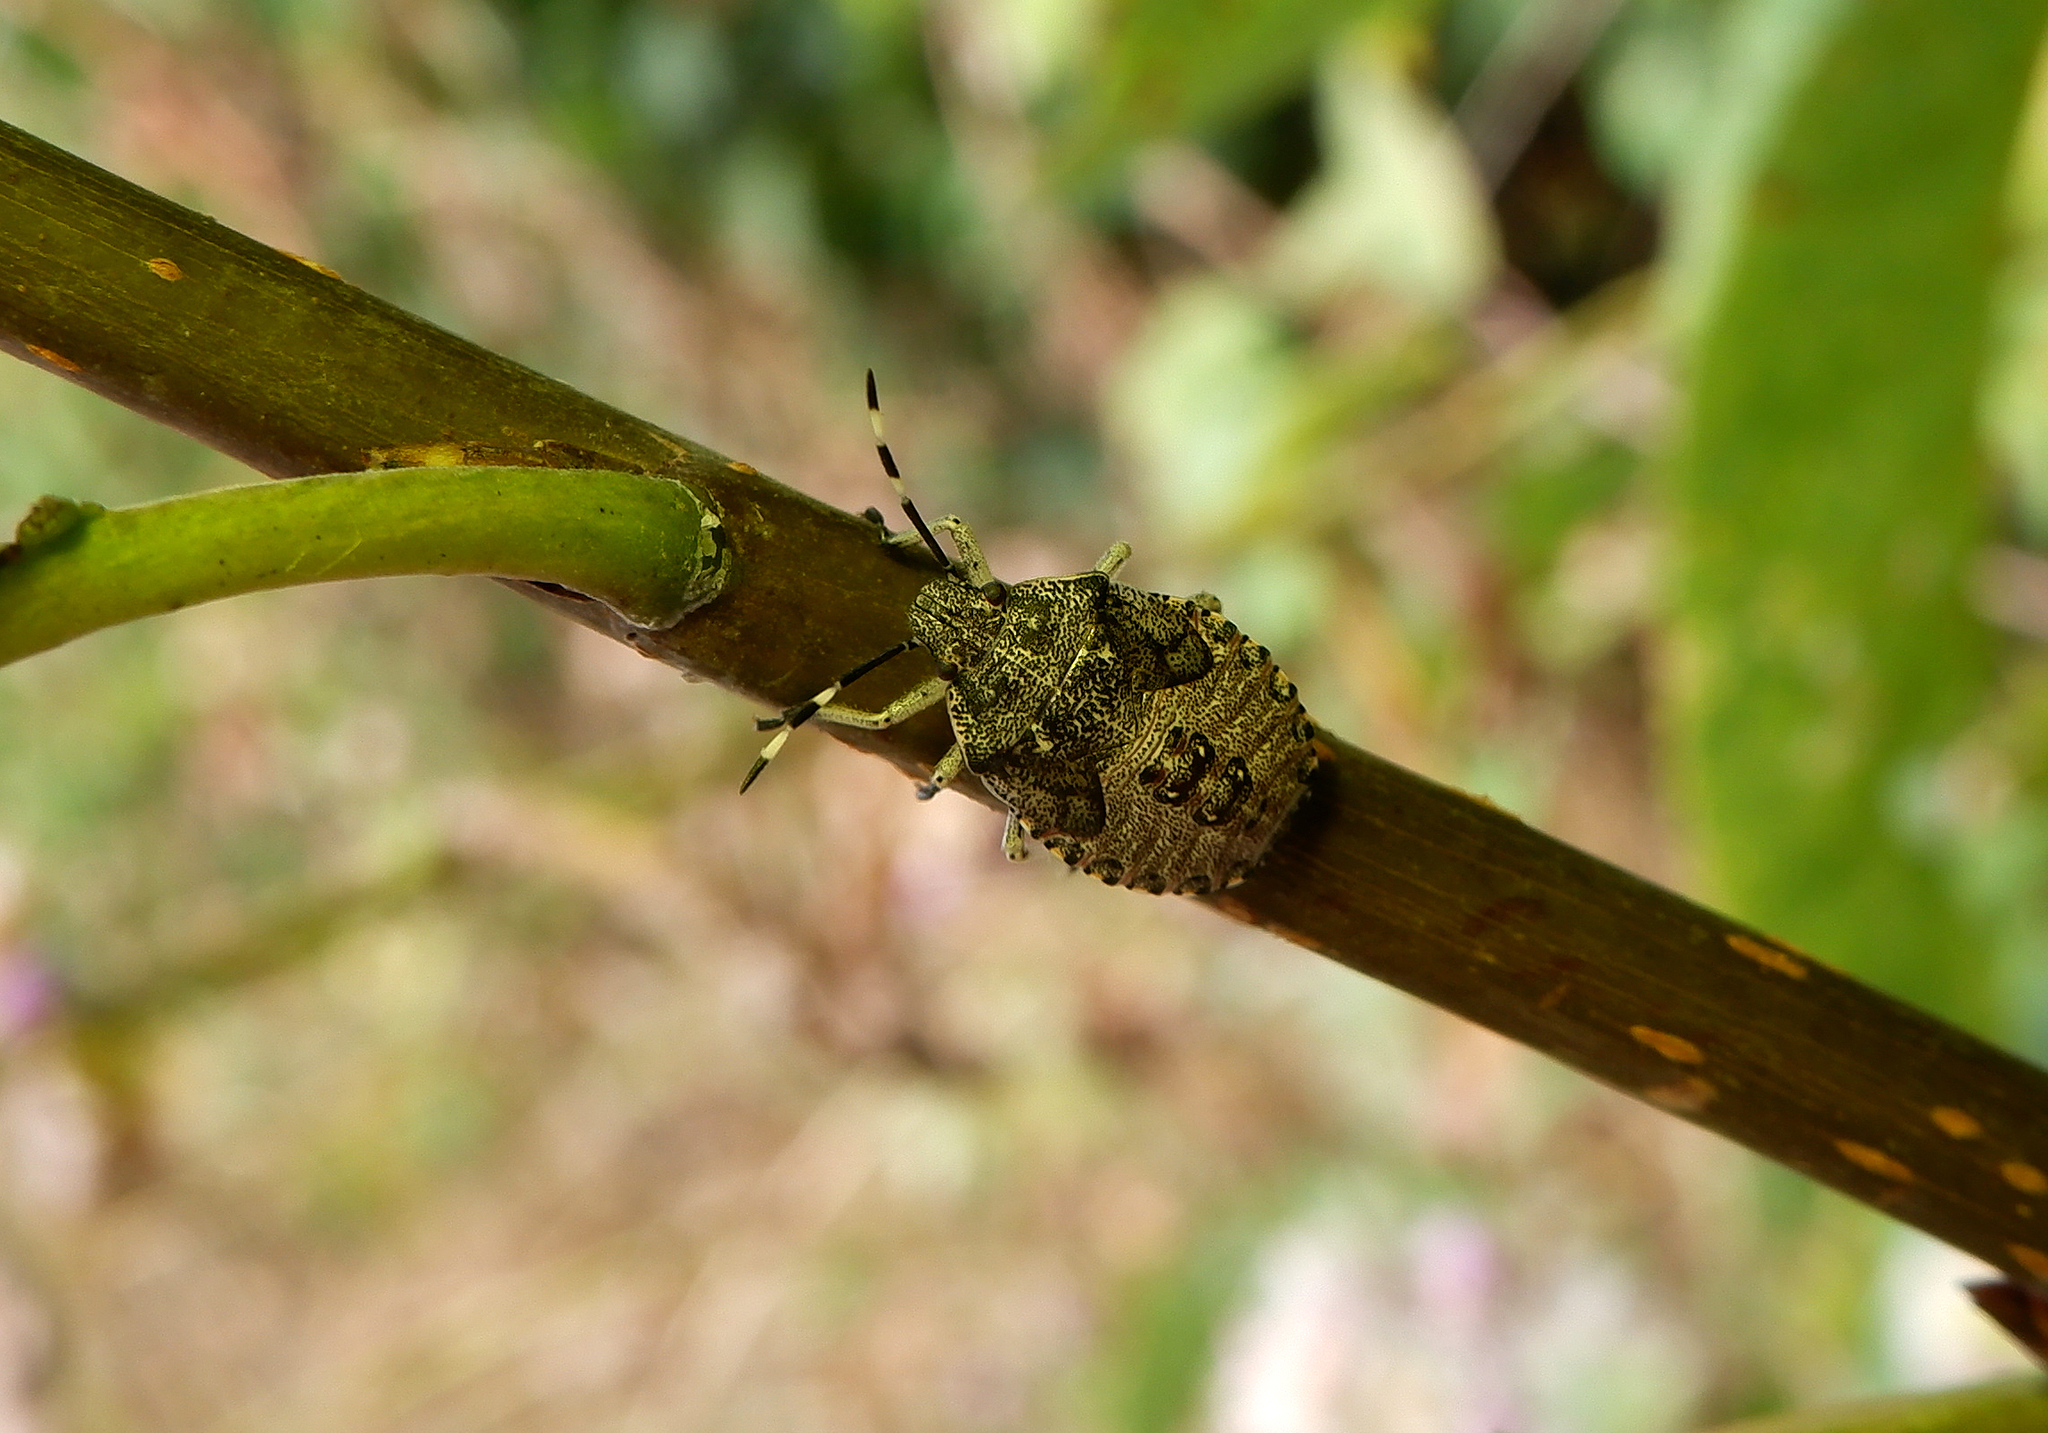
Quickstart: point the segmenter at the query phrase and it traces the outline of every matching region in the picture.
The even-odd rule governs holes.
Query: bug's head
[[[994,603],[979,589],[957,576],[947,576],[926,584],[915,598],[909,612],[910,631],[919,643],[928,649],[941,668],[968,668],[976,664],[998,635],[1004,616],[1002,607]]]

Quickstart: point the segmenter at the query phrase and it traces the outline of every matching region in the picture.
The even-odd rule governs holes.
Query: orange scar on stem
[[[1767,968],[1796,979],[1805,979],[1808,975],[1807,967],[1783,950],[1735,932],[1729,932],[1724,937],[1727,944],[1738,953]]]
[[[2048,1280],[2048,1254],[2028,1246],[2015,1243],[2008,1243],[2007,1248],[2021,1268],[2037,1279]]]
[[[1981,1135],[1983,1128],[1980,1122],[1965,1111],[1952,1107],[1943,1106],[1930,1109],[1929,1116],[1934,1124],[1946,1134],[1957,1139],[1971,1139]]]
[[[1677,1113],[1696,1113],[1706,1108],[1719,1094],[1712,1082],[1696,1076],[1687,1076],[1668,1084],[1649,1088],[1643,1091],[1644,1097],[1654,1104]]]
[[[1870,1173],[1901,1182],[1911,1182],[1915,1177],[1909,1167],[1881,1151],[1854,1141],[1838,1139],[1832,1143],[1844,1157]]]
[[[1703,1064],[1706,1057],[1697,1045],[1682,1037],[1641,1025],[1630,1026],[1629,1033],[1637,1041],[1668,1059],[1685,1064]]]
[[[299,254],[290,251],[278,250],[287,257],[327,277],[339,280],[342,276],[337,271],[322,263]]]
[[[730,470],[749,476],[758,475],[758,470],[751,465],[741,461],[734,460],[727,463]]]
[[[160,278],[168,282],[175,282],[183,278],[183,272],[179,265],[169,258],[159,257],[145,261],[145,266]]]
[[[74,373],[82,371],[82,365],[55,351],[35,344],[26,344],[27,349],[47,362],[65,371]]]
[[[2037,1195],[2048,1193],[2048,1176],[2039,1169],[2022,1161],[2008,1161],[2000,1165],[2000,1174],[2010,1186],[2024,1193]]]

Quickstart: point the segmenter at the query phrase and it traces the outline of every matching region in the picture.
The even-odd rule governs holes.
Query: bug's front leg
[[[1004,854],[1010,861],[1021,861],[1026,859],[1029,853],[1021,820],[1015,811],[1010,811],[1007,817],[1002,839]]]
[[[1133,553],[1129,543],[1117,541],[1110,546],[1095,566],[1094,571],[1103,575],[1113,577]]]
[[[959,555],[958,567],[961,574],[975,588],[985,588],[996,580],[972,530],[965,521],[954,515],[947,515],[938,519],[932,526],[949,534]]]

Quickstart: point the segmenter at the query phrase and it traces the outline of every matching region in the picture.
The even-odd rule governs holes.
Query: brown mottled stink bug
[[[1023,859],[1026,835],[1108,884],[1164,893],[1204,894],[1234,885],[1259,861],[1302,796],[1316,765],[1313,723],[1270,653],[1224,619],[1214,597],[1178,598],[1128,587],[1112,579],[1132,550],[1116,542],[1090,572],[1005,584],[994,577],[968,524],[948,515],[933,525],[950,534],[959,557],[949,559],[908,495],[883,433],[872,371],[866,391],[879,456],[914,531],[884,538],[895,545],[925,545],[947,571],[920,590],[907,614],[912,637],[852,669],[813,698],[756,724],[760,730],[779,728],[741,784],[744,793],[797,727],[814,718],[866,729],[884,729],[945,700],[956,740],[916,794],[927,800],[967,768],[1010,809],[1002,843],[1011,859]],[[916,646],[931,651],[939,672],[876,712],[836,704],[843,687]]]

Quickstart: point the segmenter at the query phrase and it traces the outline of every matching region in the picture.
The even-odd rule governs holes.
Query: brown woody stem
[[[1512,1037],[1600,1080],[1746,1145],[2042,1286],[2048,1277],[2048,1074],[1770,939],[1551,838],[1481,802],[1334,741],[1311,801],[1254,879],[1212,904]],[[903,637],[905,610],[930,571],[877,544],[873,526],[402,313],[339,279],[0,125],[0,346],[280,477],[373,467],[394,448],[452,446],[469,462],[614,469],[678,477],[721,514],[738,566],[725,594],[661,634],[635,630],[602,605],[528,587],[536,599],[773,710],[799,702],[852,663]],[[914,771],[927,771],[949,742],[940,712],[894,730],[836,734]]]

